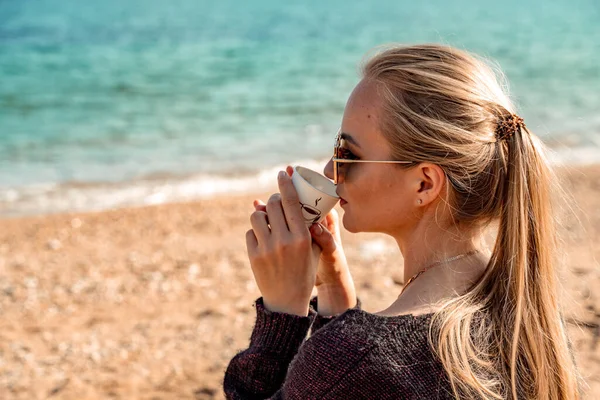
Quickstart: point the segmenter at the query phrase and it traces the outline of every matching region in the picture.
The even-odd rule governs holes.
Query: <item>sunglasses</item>
[[[340,166],[337,164],[344,163],[371,163],[394,164],[413,164],[413,161],[390,161],[368,160],[359,160],[354,158],[354,154],[349,150],[340,128],[336,136],[334,147],[334,154],[332,159],[333,167],[334,184],[338,185]]]

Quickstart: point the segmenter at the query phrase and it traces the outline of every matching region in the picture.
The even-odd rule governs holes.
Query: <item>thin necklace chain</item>
[[[449,263],[468,256],[478,253],[480,251],[477,249],[468,252],[457,255],[443,260],[437,261],[431,264],[425,268],[420,271],[408,280],[402,289],[398,298],[412,282],[423,273],[428,270],[436,266],[443,264]]]

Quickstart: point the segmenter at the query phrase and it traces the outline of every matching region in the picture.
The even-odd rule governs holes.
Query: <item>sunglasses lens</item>
[[[333,166],[334,184],[338,185],[339,165],[337,161],[334,161],[340,157],[340,147],[341,143],[340,132],[339,130],[336,136],[334,145],[333,158]]]
[[[334,184],[338,185],[337,184],[338,182],[338,163],[335,161],[333,161],[333,166]]]
[[[332,164],[333,162],[333,168],[334,184],[336,184],[337,186],[338,180],[338,173],[339,169],[338,167],[338,163],[335,159],[339,158],[339,141],[336,140],[336,143],[334,149],[333,159]]]

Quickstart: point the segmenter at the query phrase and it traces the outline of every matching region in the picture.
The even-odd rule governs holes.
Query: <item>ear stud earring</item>
[[[418,204],[422,204],[423,202],[423,200],[422,199],[418,199]]]

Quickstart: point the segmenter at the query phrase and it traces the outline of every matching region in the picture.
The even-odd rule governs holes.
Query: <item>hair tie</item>
[[[516,132],[525,126],[524,121],[522,118],[515,114],[508,114],[501,116],[497,125],[495,133],[497,140],[505,140],[512,136]]]

